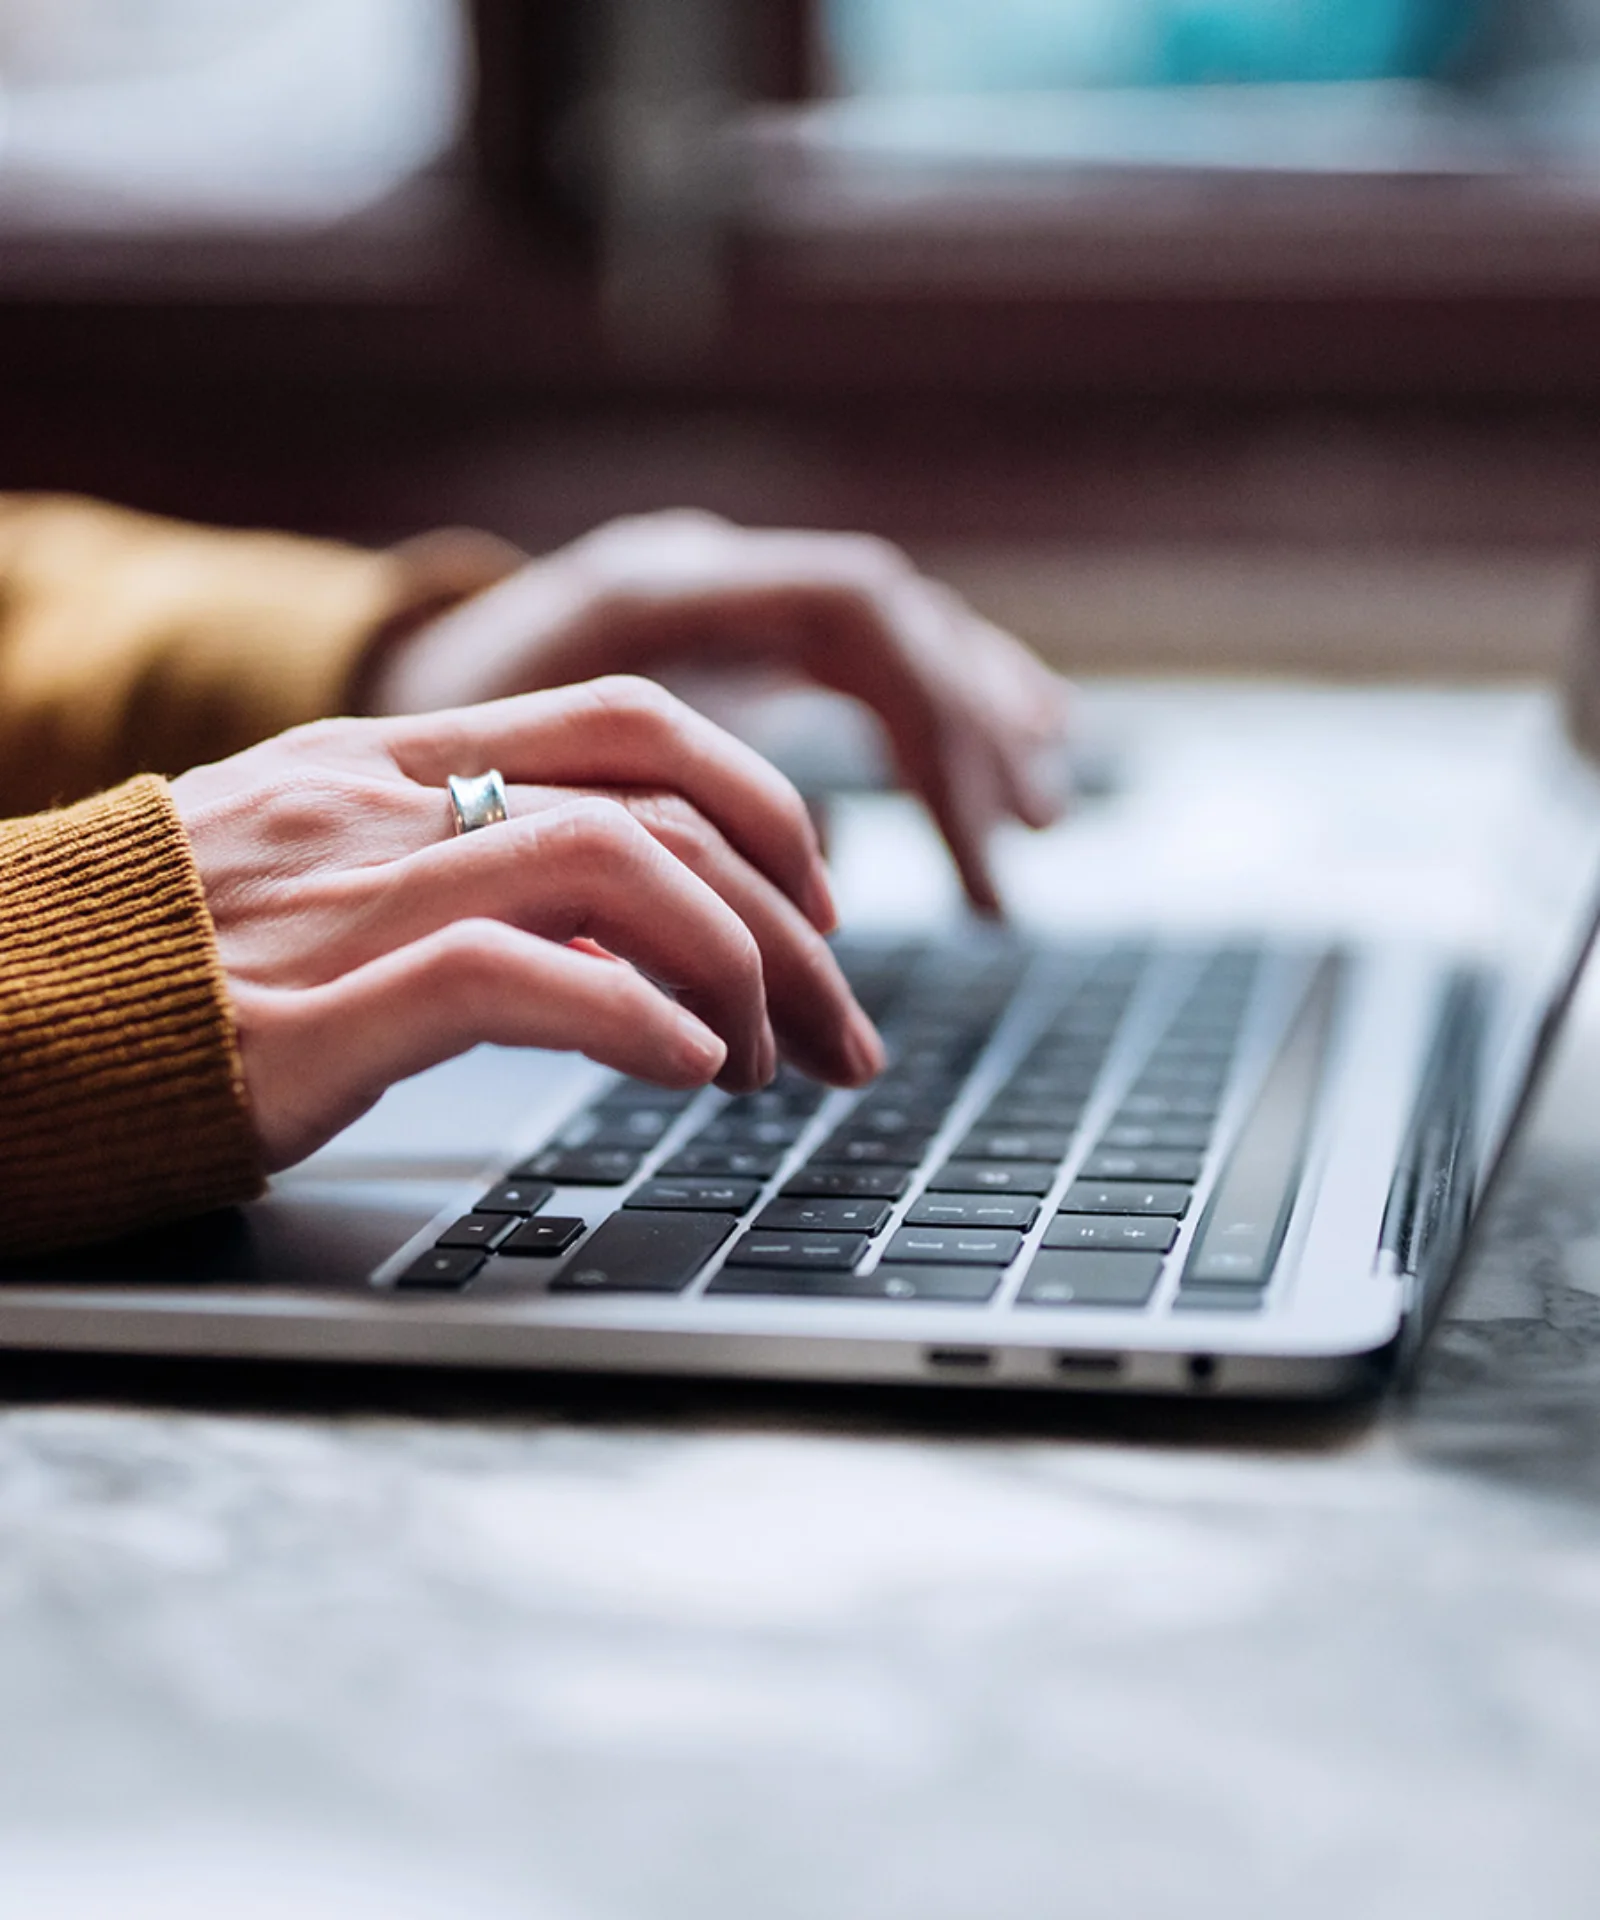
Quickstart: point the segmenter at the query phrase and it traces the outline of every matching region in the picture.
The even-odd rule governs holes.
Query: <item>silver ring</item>
[[[507,792],[499,770],[491,769],[479,776],[448,776],[446,782],[458,836],[508,820]]]

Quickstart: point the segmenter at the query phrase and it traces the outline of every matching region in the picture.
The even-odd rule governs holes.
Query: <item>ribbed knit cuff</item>
[[[198,874],[164,781],[143,775],[119,789],[61,811],[0,823],[0,1252],[13,1253],[73,1245],[250,1197],[263,1185],[221,968]]]

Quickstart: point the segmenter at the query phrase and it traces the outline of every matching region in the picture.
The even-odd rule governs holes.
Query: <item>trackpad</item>
[[[0,1282],[15,1284],[262,1285],[313,1288],[366,1286],[369,1274],[447,1205],[470,1204],[470,1190],[457,1183],[367,1180],[358,1182],[310,1181],[277,1187],[258,1202],[73,1252],[26,1258],[0,1266]]]

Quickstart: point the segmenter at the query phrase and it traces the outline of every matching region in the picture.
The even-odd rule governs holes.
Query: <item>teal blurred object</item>
[[[884,94],[974,92],[1235,82],[1333,82],[1428,76],[1439,71],[1483,17],[1485,0],[828,0],[829,34],[840,83],[847,93]]]

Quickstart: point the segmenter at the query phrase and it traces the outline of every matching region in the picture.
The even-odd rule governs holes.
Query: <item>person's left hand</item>
[[[374,714],[401,714],[459,706],[620,672],[652,674],[672,665],[781,665],[866,703],[883,721],[902,777],[925,800],[947,840],[972,903],[987,914],[1000,909],[987,851],[990,830],[1006,815],[1043,827],[1060,814],[1069,688],[1018,640],[981,617],[950,590],[919,574],[895,547],[869,536],[743,529],[700,511],[674,511],[616,521],[544,558],[531,561],[455,610],[393,640],[368,677],[365,705]]]

